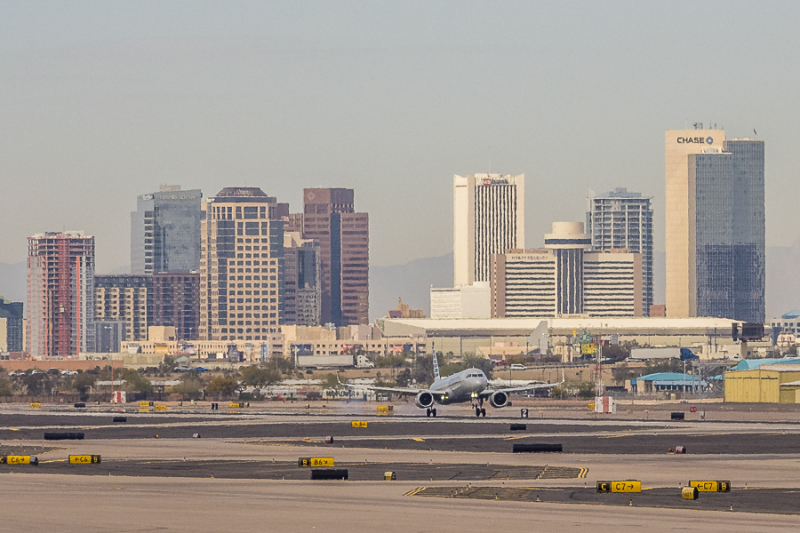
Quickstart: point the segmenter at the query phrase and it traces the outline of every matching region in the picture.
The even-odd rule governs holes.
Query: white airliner
[[[471,401],[477,417],[486,416],[486,410],[483,406],[483,401],[488,400],[491,406],[495,408],[502,408],[510,405],[509,392],[521,392],[554,387],[564,383],[563,372],[562,368],[562,381],[554,384],[533,384],[520,387],[493,389],[489,388],[488,380],[482,370],[475,368],[466,369],[444,378],[440,377],[438,361],[434,350],[433,359],[435,380],[428,389],[381,387],[344,384],[348,387],[355,389],[363,389],[404,394],[414,394],[416,406],[426,410],[427,417],[436,416],[437,411],[433,404],[446,405]]]

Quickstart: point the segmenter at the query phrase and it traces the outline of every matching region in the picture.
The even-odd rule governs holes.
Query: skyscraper
[[[307,239],[302,239],[299,232],[284,232],[284,275],[283,324],[310,326],[320,325],[321,299],[320,270],[320,248],[316,241]]]
[[[688,166],[690,154],[699,153],[706,147],[722,147],[724,140],[724,130],[715,130],[694,129],[692,130],[667,130],[665,134],[665,160],[666,182],[665,211],[666,289],[666,312],[668,317],[685,317],[696,316],[695,254],[694,241],[696,230],[695,202],[696,194],[694,183],[690,183]]]
[[[341,188],[304,188],[303,238],[316,240],[320,248],[321,298],[321,323],[332,323],[338,326],[368,324],[369,317],[369,218],[367,213],[356,213],[354,207],[354,190]],[[293,224],[299,222],[295,217]]]
[[[95,279],[94,295],[95,299],[95,320],[123,322],[123,326],[119,341],[138,341],[147,340],[152,310],[152,278],[148,276],[124,275],[97,275]]]
[[[765,318],[765,283],[764,142],[756,140],[724,140],[724,131],[691,130],[684,132],[667,132],[667,316],[713,316],[753,322],[763,322]],[[679,210],[670,204],[670,187],[681,180],[687,193],[686,211]],[[697,146],[685,155],[685,173],[680,180],[683,169],[673,162],[678,158],[675,147],[690,144]],[[676,238],[671,224],[688,229],[685,240]]]
[[[489,282],[492,254],[502,254],[508,249],[524,248],[524,174],[515,176],[496,174],[477,174],[464,177],[454,174],[454,286],[471,285],[476,282]]]
[[[9,302],[0,296],[0,351],[5,352],[19,352],[23,351],[23,330],[24,308],[23,302]]]
[[[618,188],[614,191],[588,198],[587,224],[586,228],[592,240],[592,249],[601,251],[621,250],[625,249],[632,253],[641,254],[642,270],[642,308],[645,316],[648,316],[650,307],[653,303],[653,213],[650,199],[636,192],[630,192],[625,188]]]
[[[199,335],[201,340],[268,340],[270,334],[278,331],[281,318],[280,313],[283,267],[283,221],[271,218],[270,213],[276,209],[276,198],[267,196],[260,188],[230,187],[222,190],[204,205],[205,215],[202,222],[202,253],[200,265],[200,318]]]
[[[30,354],[35,357],[78,355],[82,352],[91,352],[95,349],[93,320],[94,296],[95,243],[93,236],[88,236],[79,231],[39,233],[28,238],[28,275],[27,336]]]
[[[695,183],[696,190],[695,279],[696,291],[696,315],[730,318],[750,322],[764,323],[765,317],[765,233],[764,142],[755,140],[726,140],[722,149],[712,148],[703,153],[689,155],[689,179]]]
[[[556,292],[555,297],[556,311],[558,315],[580,314],[584,312],[584,302],[583,298],[584,286],[584,252],[591,250],[591,237],[584,232],[584,224],[580,222],[553,222],[552,227],[552,233],[544,235],[545,249],[552,251],[555,257]]]
[[[182,191],[179,185],[162,185],[158,192],[139,196],[137,200],[137,210],[131,213],[131,270],[133,274],[142,275],[163,272],[189,272],[198,270],[200,259],[201,190]]]

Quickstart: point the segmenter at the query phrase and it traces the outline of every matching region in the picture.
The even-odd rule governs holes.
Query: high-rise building
[[[545,236],[546,250],[509,250],[505,253],[492,255],[491,287],[491,316],[498,318],[554,317],[578,314],[595,317],[630,317],[643,315],[642,298],[642,272],[641,255],[627,250],[589,251],[589,236],[583,232],[583,222],[558,222],[553,224],[553,232]]]
[[[321,302],[320,267],[320,248],[316,241],[301,238],[299,232],[284,232],[284,281],[283,304],[283,324],[307,326],[315,326],[320,324]]]
[[[0,297],[0,352],[19,352],[23,351],[23,330],[24,310],[23,302],[9,302]]]
[[[765,315],[765,279],[764,142],[757,140],[725,140],[722,130],[666,131],[667,174],[667,316],[709,316],[764,323]],[[688,193],[683,204],[670,205],[670,189],[678,189],[677,182]],[[687,154],[686,144],[691,144],[694,148]],[[685,163],[678,165],[677,159],[685,159]]]
[[[152,311],[150,325],[155,326],[174,326],[178,340],[199,340],[200,308],[200,274],[196,272],[190,273],[165,273],[153,274],[152,287]]]
[[[583,313],[584,252],[591,250],[591,237],[584,232],[584,224],[580,222],[553,222],[551,234],[545,234],[545,248],[553,252],[555,259],[555,274],[557,282],[556,302],[556,313],[562,315],[579,314]]]
[[[283,268],[283,221],[270,218],[271,210],[276,208],[276,198],[267,196],[260,188],[242,187],[230,187],[222,190],[204,205],[205,215],[202,222],[202,252],[200,266],[200,317],[199,336],[201,340],[268,340],[270,334],[278,332],[281,321],[280,310]]]
[[[593,250],[608,252],[614,250],[626,249],[632,253],[641,254],[642,268],[642,303],[645,316],[649,314],[649,309],[653,302],[653,213],[650,198],[635,192],[630,192],[625,188],[618,188],[614,191],[598,196],[593,196],[588,199],[587,222],[587,232],[591,237]]]
[[[28,351],[33,357],[68,356],[93,351],[95,346],[93,318],[94,298],[95,238],[79,231],[39,233],[28,238],[28,282],[27,333]]]
[[[765,196],[764,173],[764,142],[755,140],[726,140],[721,148],[711,148],[702,153],[689,156],[689,179],[695,183],[696,191],[695,257],[696,315],[728,318],[750,322],[764,323],[765,317]]]
[[[152,313],[152,276],[124,275],[96,275],[95,280],[95,287],[94,294],[95,310],[94,314],[95,320],[104,321],[120,321],[124,326],[119,341],[140,341],[147,340],[150,317]]]
[[[201,190],[183,190],[177,185],[163,185],[158,192],[139,196],[137,200],[137,210],[131,213],[131,272],[136,275],[147,275],[162,272],[189,272],[198,270],[200,261]]]
[[[696,188],[689,178],[689,155],[699,153],[706,147],[722,147],[724,140],[724,130],[695,129],[693,130],[667,130],[665,134],[665,161],[666,183],[665,211],[666,289],[666,312],[669,317],[687,317],[696,316],[695,253],[694,241],[696,233]]]
[[[492,254],[503,254],[506,250],[524,248],[524,174],[515,176],[496,174],[474,174],[465,177],[454,175],[454,285],[458,286],[489,281]]]
[[[369,320],[369,219],[367,213],[356,213],[354,207],[354,190],[341,188],[304,188],[303,238],[316,240],[320,248],[321,298],[321,320],[322,324],[331,323],[337,326],[367,324]]]

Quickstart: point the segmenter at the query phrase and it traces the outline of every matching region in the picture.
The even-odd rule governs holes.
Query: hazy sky
[[[526,175],[527,247],[538,246],[553,220],[584,220],[587,188],[600,192],[622,185],[654,197],[656,248],[663,251],[664,130],[709,121],[726,127],[728,137],[754,135],[767,141],[767,245],[789,245],[799,237],[800,229],[793,223],[800,186],[796,170],[800,131],[797,121],[800,80],[800,4],[791,2],[466,2],[264,2],[146,2],[40,2],[0,2],[0,182],[2,186],[0,262],[24,260],[28,234],[77,228],[96,235],[99,273],[129,264],[130,215],[137,195],[157,190],[160,183],[175,183],[213,195],[225,186],[255,185],[300,210],[303,186],[339,186],[355,188],[357,209],[371,213],[371,262],[385,266],[452,250],[452,175],[489,171]]]

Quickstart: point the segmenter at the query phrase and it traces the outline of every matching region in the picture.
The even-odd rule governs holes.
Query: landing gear
[[[436,417],[437,413],[437,412],[436,408],[427,408],[426,412],[426,416],[429,417],[434,416],[432,417]]]
[[[473,407],[475,410],[476,417],[486,417],[486,409],[482,407],[483,403],[483,398],[479,398],[479,404],[473,404]]]

